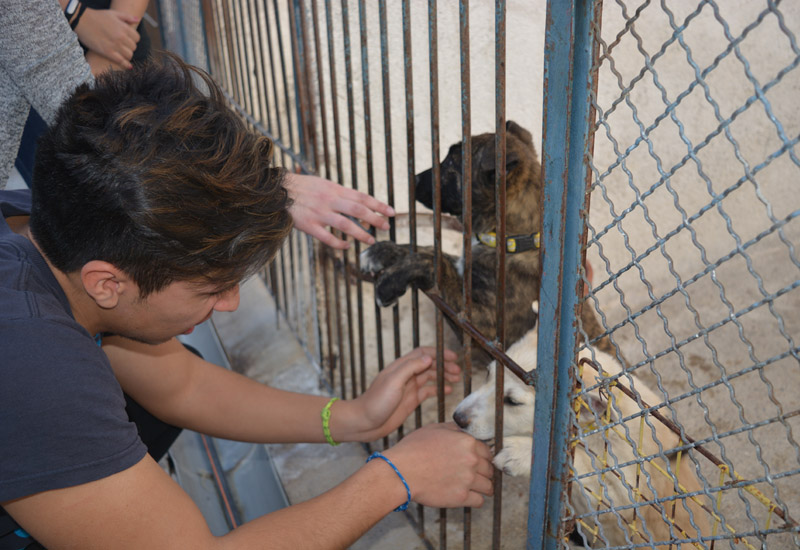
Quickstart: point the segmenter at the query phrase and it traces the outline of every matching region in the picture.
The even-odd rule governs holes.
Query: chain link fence
[[[576,89],[572,100],[585,101],[590,113],[584,141],[568,145],[584,156],[584,173],[574,176],[586,182],[587,200],[574,208],[586,230],[584,253],[589,268],[579,272],[588,290],[580,302],[600,319],[603,331],[593,335],[579,322],[585,343],[568,363],[574,388],[569,394],[567,462],[561,518],[562,534],[574,526],[573,540],[597,548],[796,548],[800,543],[796,518],[800,510],[800,450],[796,438],[800,412],[798,354],[800,273],[795,243],[800,242],[800,202],[793,187],[798,175],[797,143],[800,118],[792,105],[799,83],[796,35],[800,22],[799,6],[784,2],[612,2],[574,11],[575,47],[594,53],[583,74],[590,87]]]

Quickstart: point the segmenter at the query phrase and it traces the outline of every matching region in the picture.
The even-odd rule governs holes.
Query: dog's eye
[[[504,403],[505,405],[514,406],[519,406],[524,404],[520,402],[513,399],[513,397],[509,396],[505,396],[504,399]]]

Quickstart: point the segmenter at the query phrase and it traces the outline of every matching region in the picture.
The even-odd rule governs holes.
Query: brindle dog
[[[536,324],[536,315],[530,304],[539,299],[541,269],[539,243],[542,219],[542,178],[540,164],[529,131],[509,120],[506,124],[506,232],[507,242],[505,292],[505,312],[506,342],[510,344],[518,340]],[[472,137],[472,227],[474,235],[472,253],[472,323],[490,340],[496,337],[496,276],[497,254],[489,236],[495,231],[495,134],[487,133]],[[361,256],[361,270],[375,275],[375,294],[377,303],[383,307],[393,305],[410,286],[424,290],[434,287],[434,256],[432,247],[420,247],[413,254],[408,246],[386,241],[377,243],[364,251]],[[452,145],[441,166],[441,203],[443,212],[462,218],[462,143]],[[463,258],[443,254],[441,295],[447,303],[459,311],[463,310]],[[433,201],[433,183],[431,169],[416,175],[415,197],[419,201],[431,209]],[[584,326],[590,336],[599,333],[599,326],[593,315],[583,314]],[[461,331],[453,326],[460,338]]]

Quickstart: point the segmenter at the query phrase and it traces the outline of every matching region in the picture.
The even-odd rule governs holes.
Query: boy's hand
[[[348,435],[346,440],[368,442],[384,437],[399,427],[422,402],[436,394],[436,376],[435,349],[431,347],[420,347],[397,359],[380,372],[366,392],[355,399],[345,403],[349,409],[346,413],[349,418],[348,424],[355,432]],[[446,382],[457,382],[460,378],[460,368],[455,362],[457,356],[455,352],[444,349],[444,374]],[[453,389],[445,383],[445,393],[449,394]]]
[[[486,444],[461,431],[452,423],[428,425],[411,433],[390,449],[383,452],[396,466],[408,483],[412,500],[426,506],[447,508],[454,507],[481,507],[485,497],[493,494],[492,480],[493,472],[491,451]]]

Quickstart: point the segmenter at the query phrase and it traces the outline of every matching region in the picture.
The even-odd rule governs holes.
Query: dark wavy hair
[[[61,107],[55,123],[41,139],[37,152],[32,185],[31,231],[38,245],[56,268],[67,273],[76,271],[91,260],[105,260],[128,274],[139,286],[142,298],[176,281],[195,281],[229,289],[271,261],[291,229],[290,200],[283,184],[284,171],[271,166],[272,142],[248,130],[228,106],[223,95],[209,75],[169,54],[162,54],[130,71],[111,71],[99,77],[94,85],[81,85]]]

